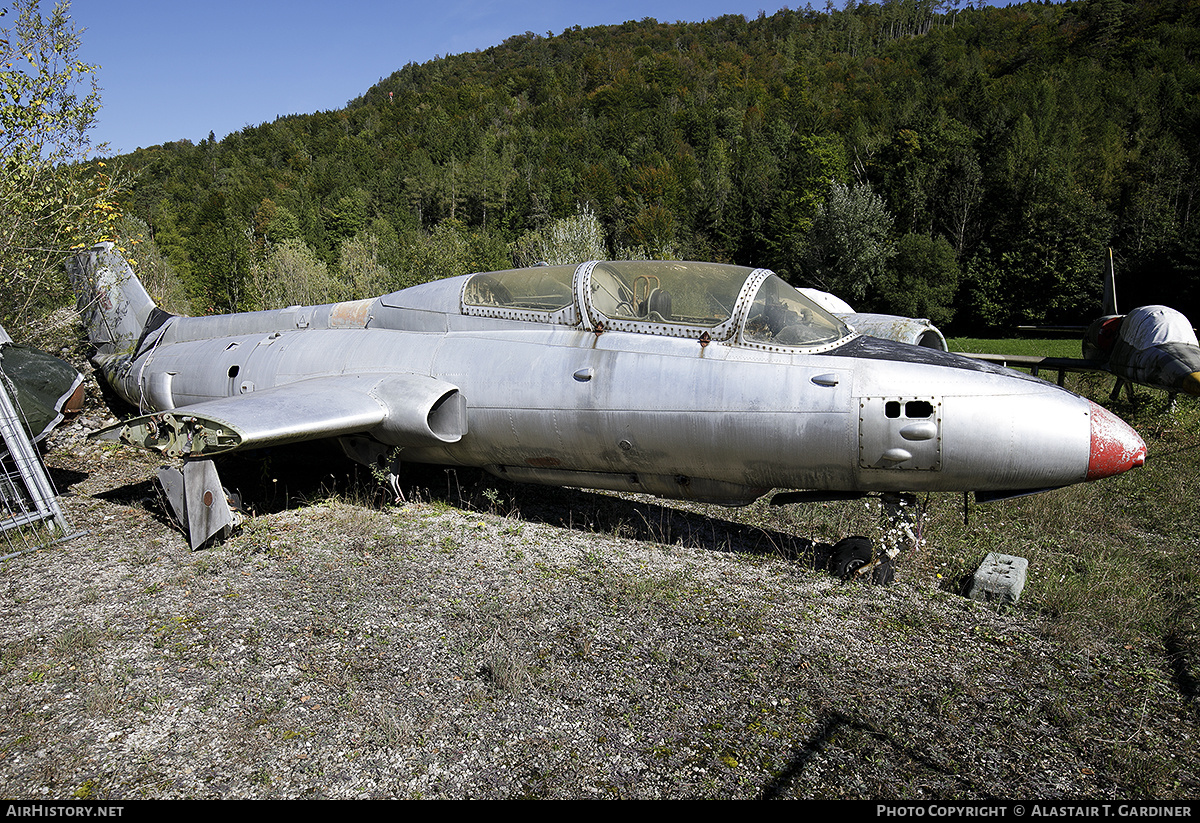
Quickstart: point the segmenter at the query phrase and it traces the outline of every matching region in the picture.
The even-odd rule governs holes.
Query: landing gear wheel
[[[848,580],[856,576],[858,571],[872,561],[874,554],[869,538],[860,536],[844,538],[836,544],[830,562],[830,570],[837,577],[843,580]]]

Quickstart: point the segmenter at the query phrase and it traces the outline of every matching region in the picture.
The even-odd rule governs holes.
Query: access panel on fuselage
[[[860,468],[937,471],[941,466],[941,428],[942,406],[937,398],[928,396],[859,397],[859,464]]]

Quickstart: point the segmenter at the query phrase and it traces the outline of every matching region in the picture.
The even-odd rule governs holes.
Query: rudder
[[[128,263],[111,242],[102,242],[67,261],[66,268],[77,296],[77,306],[88,332],[89,339],[100,355],[131,353],[155,314],[163,314],[150,297]]]

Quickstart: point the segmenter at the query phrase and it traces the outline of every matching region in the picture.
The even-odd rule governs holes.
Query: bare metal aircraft
[[[918,491],[973,491],[1001,497],[1115,475],[1143,463],[1146,444],[1125,422],[1084,398],[1030,376],[948,353],[859,335],[769,271],[709,263],[645,261],[598,262],[481,273],[432,282],[372,299],[221,316],[180,317],[159,310],[113,248],[104,244],[70,262],[99,369],[114,389],[141,412],[100,435],[184,459],[184,470],[160,477],[191,525],[193,547],[221,528],[204,518],[219,488],[209,456],[237,450],[321,438],[337,438],[351,458],[396,473],[401,461],[478,467],[518,482],[638,492],[742,506],[775,488],[839,494]]]

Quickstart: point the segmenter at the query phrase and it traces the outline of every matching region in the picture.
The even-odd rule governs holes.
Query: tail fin
[[[67,271],[77,295],[77,306],[87,328],[89,338],[100,356],[132,353],[148,327],[160,325],[168,315],[156,306],[128,263],[111,242],[103,242],[67,261]]]
[[[1104,296],[1104,302],[1103,315],[1108,316],[1118,315],[1115,286],[1115,274],[1112,251],[1110,247],[1107,255],[1105,267]]]

